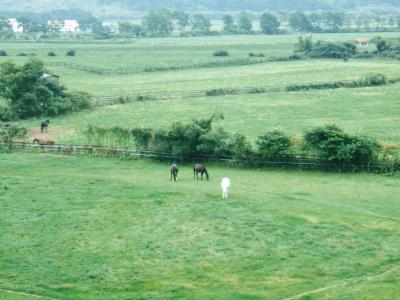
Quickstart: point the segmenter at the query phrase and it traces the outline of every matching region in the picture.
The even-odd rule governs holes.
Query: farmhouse
[[[60,28],[60,32],[65,33],[74,33],[79,32],[79,22],[76,20],[72,20],[66,19],[68,20],[61,20],[63,21],[57,20],[49,20],[47,23],[52,26],[56,26]]]
[[[8,21],[10,25],[11,26],[14,33],[22,33],[23,31],[23,25],[18,22],[17,19],[13,18],[9,18],[11,19],[8,19]]]

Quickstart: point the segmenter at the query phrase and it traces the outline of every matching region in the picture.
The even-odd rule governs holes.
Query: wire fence
[[[122,96],[94,96],[95,104],[99,106],[128,103],[135,101],[160,100],[172,100],[186,98],[208,97],[230,95],[253,94],[283,92],[289,91],[289,87],[296,91],[295,87],[303,88],[304,90],[319,89],[314,87],[324,87],[320,89],[332,89],[339,88],[336,81],[327,81],[323,82],[306,82],[304,83],[300,82],[288,85],[274,85],[254,87],[226,88],[219,88],[204,90],[159,91],[147,91],[129,94]],[[350,80],[345,81],[341,81],[342,88],[355,88],[358,86],[353,86],[354,81]],[[400,78],[392,78],[387,81],[386,84],[394,84],[400,82]]]
[[[184,157],[168,153],[162,153],[143,150],[124,148],[115,148],[95,146],[79,145],[65,145],[61,144],[49,145],[42,145],[19,142],[14,142],[11,146],[12,149],[34,152],[45,152],[62,154],[67,155],[73,154],[80,155],[96,155],[111,158],[131,159],[136,158],[142,159],[147,158],[163,161],[190,162],[218,162],[236,166],[267,168],[292,169],[343,172],[356,172],[389,173],[400,172],[400,162],[379,161],[353,164],[342,162],[331,162],[322,160],[315,156],[300,154],[291,154],[280,160],[266,160],[260,157],[250,157],[243,159],[238,159],[232,156],[224,155],[199,155],[188,157]],[[0,143],[1,149],[9,149],[10,147],[3,143]]]

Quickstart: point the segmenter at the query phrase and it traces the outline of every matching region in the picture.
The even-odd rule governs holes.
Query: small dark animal
[[[173,179],[176,183],[177,180],[178,172],[179,171],[178,167],[176,163],[173,163],[170,168],[171,180],[172,181]]]
[[[33,143],[38,143],[38,145],[43,145],[41,146],[48,145],[53,145],[55,144],[54,140],[50,139],[43,139],[35,138],[33,141]]]
[[[348,62],[349,61],[349,57],[347,54],[343,56],[343,58],[344,62]]]
[[[48,120],[41,122],[41,132],[43,133],[45,131],[47,132],[50,121]]]
[[[198,180],[199,178],[199,173],[201,173],[201,180],[203,180],[203,174],[207,175],[206,176],[206,179],[209,180],[209,175],[207,170],[205,166],[201,164],[196,164],[194,165],[193,166],[194,177],[196,180],[196,176]]]

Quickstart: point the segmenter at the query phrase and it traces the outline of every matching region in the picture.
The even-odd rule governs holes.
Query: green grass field
[[[0,153],[0,300],[33,299],[123,299],[396,299],[400,293],[398,281],[400,274],[400,219],[398,197],[399,176],[239,169],[222,165],[210,165],[211,181],[193,181],[190,166],[181,166],[178,183],[170,183],[168,164],[140,160],[134,161],[108,160],[103,158],[21,153]],[[266,130],[281,129],[297,137],[314,126],[334,123],[349,132],[371,136],[383,143],[400,144],[400,84],[376,87],[296,92],[277,92],[168,100],[133,102],[129,104],[105,106],[51,119],[48,134],[39,133],[40,118],[21,121],[29,130],[28,138],[48,136],[58,143],[87,144],[84,132],[88,125],[163,128],[174,122],[206,117],[218,112],[224,113],[225,119],[218,124],[230,132],[242,134],[253,141]],[[394,60],[351,60],[346,64],[340,60],[303,60],[262,64],[108,76],[51,66],[69,89],[87,91],[96,96],[114,96],[152,92],[204,90],[226,88],[282,86],[293,84],[357,79],[371,72],[384,74],[391,78],[399,77],[400,63]],[[246,58],[249,51],[269,55],[291,55],[297,36],[252,36],[145,39],[130,44],[92,43],[0,43],[0,50],[5,50],[21,64],[26,58],[13,56],[21,52],[34,53],[46,61],[65,61],[105,68],[132,67],[141,70],[146,67],[195,64],[220,60],[211,55],[215,50],[226,49],[231,53],[230,59]],[[221,199],[219,183],[223,176],[229,176],[233,184],[230,198],[225,201]],[[355,40],[360,34],[342,35],[314,35],[314,40]],[[64,57],[65,50],[77,49],[77,57]],[[60,55],[52,59],[46,56],[49,50]],[[397,38],[396,32],[384,36]],[[361,36],[372,38],[376,33]]]
[[[134,102],[129,104],[101,107],[89,112],[83,112],[52,119],[49,134],[59,143],[81,144],[87,142],[83,133],[89,124],[106,127],[119,126],[129,129],[140,126],[154,128],[161,128],[169,125],[174,121],[188,121],[193,118],[205,118],[216,112],[224,112],[225,120],[220,123],[227,131],[241,133],[253,141],[266,130],[277,129],[284,130],[294,135],[302,135],[306,130],[316,126],[334,123],[350,132],[363,134],[376,138],[383,143],[400,143],[400,137],[399,123],[400,109],[399,84],[386,86],[356,89],[347,89],[301,92],[288,92],[213,97],[173,100]],[[22,123],[29,128],[37,128],[40,120],[34,119]],[[36,130],[29,138],[39,135]]]
[[[398,282],[399,270],[400,222],[398,195],[398,178],[360,174],[350,175],[307,172],[253,171],[209,166],[211,177],[209,182],[193,181],[190,166],[183,166],[177,183],[170,183],[168,166],[144,161],[122,161],[97,158],[67,157],[43,154],[2,154],[0,158],[2,169],[0,189],[0,227],[2,241],[0,245],[0,298],[5,299],[35,299],[13,292],[21,292],[59,299],[282,299],[306,293],[302,299],[395,299],[400,292]],[[232,180],[231,197],[225,201],[220,196],[219,179],[227,174]],[[327,289],[312,295],[319,287]]]

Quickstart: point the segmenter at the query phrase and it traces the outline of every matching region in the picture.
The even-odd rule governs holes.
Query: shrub
[[[29,55],[23,52],[22,53],[18,53],[17,56],[19,56],[24,57]]]
[[[265,57],[265,54],[261,53],[257,53],[259,54],[251,52],[250,54],[249,52],[249,57]]]
[[[134,139],[135,144],[137,148],[146,150],[147,149],[148,149],[150,141],[153,135],[152,136],[153,132],[152,129],[144,128],[135,128],[131,130],[131,133]]]
[[[27,133],[27,129],[18,125],[19,124],[0,124],[0,139],[3,141],[7,148],[11,148],[16,138],[20,138],[25,137]]]
[[[225,57],[229,56],[229,52],[225,50],[219,50],[215,52],[214,51],[214,56],[219,57]]]
[[[371,74],[367,74],[361,81],[365,86],[374,86],[383,85],[387,83],[388,81],[387,77],[385,75],[378,73],[369,73]]]
[[[307,132],[304,137],[306,143],[306,147],[316,155],[325,160],[344,163],[361,163],[370,162],[378,153],[381,147],[376,141],[365,137],[353,136],[346,133],[335,125],[328,125],[315,128]]]
[[[47,56],[52,57],[56,56],[56,53],[52,51],[51,51],[47,53]]]
[[[66,56],[75,56],[76,55],[76,51],[72,49],[71,49],[66,52]]]
[[[2,50],[0,50],[0,56],[7,56],[8,55],[6,51]]]
[[[258,137],[256,143],[258,147],[258,154],[262,157],[266,159],[279,159],[286,158],[289,153],[290,148],[292,144],[290,136],[283,132],[278,130],[276,130],[267,132],[263,135]]]

